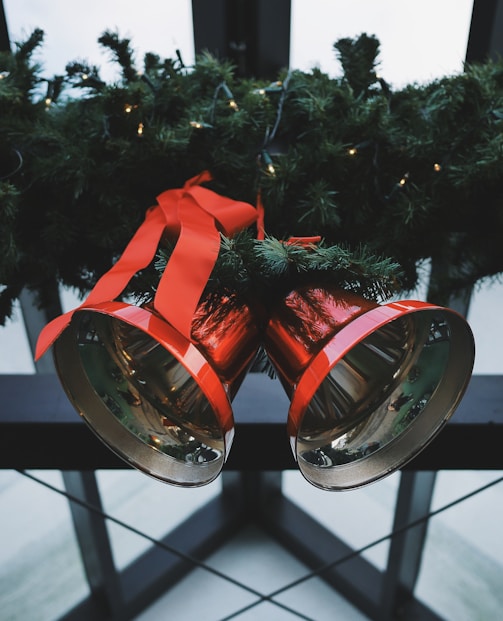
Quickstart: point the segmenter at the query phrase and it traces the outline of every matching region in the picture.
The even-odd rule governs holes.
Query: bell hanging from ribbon
[[[301,472],[308,481],[319,488],[330,490],[352,489],[380,479],[401,467],[422,450],[436,435],[454,412],[469,382],[474,362],[474,342],[471,330],[464,318],[451,310],[420,301],[401,301],[380,305],[347,291],[314,286],[297,289],[289,293],[274,310],[267,325],[264,344],[268,355],[291,401],[287,426],[293,452]]]
[[[102,303],[75,311],[69,325],[54,343],[54,358],[60,380],[70,400],[91,428],[106,445],[134,467],[162,481],[181,486],[198,486],[211,482],[220,473],[232,443],[234,427],[231,403],[258,349],[258,332],[249,309],[234,297],[222,296],[217,299],[208,298],[199,305],[194,316],[191,341],[186,339],[152,309],[116,302]]]
[[[250,309],[233,293],[203,293],[220,248],[220,232],[229,236],[256,221],[257,213],[253,206],[221,196],[199,184],[210,179],[208,172],[187,181],[183,188],[168,190],[158,197],[158,205],[148,210],[144,221],[117,262],[97,283],[81,306],[58,317],[44,327],[37,342],[36,359],[52,346],[59,379],[70,400],[86,422],[104,443],[132,466],[164,482],[187,487],[207,484],[219,475],[230,448],[234,429],[231,402],[259,348],[259,333]],[[153,260],[160,240],[166,233],[177,237],[176,245],[162,275],[152,305],[137,306],[116,301],[132,277]]]

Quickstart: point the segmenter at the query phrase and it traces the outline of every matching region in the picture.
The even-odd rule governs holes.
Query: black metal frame
[[[114,469],[125,467],[125,463],[103,445],[78,416],[67,398],[56,376],[49,374],[0,376],[0,468],[79,470]],[[422,471],[465,469],[503,469],[503,407],[503,381],[501,376],[472,376],[467,392],[455,415],[436,439],[403,470]],[[282,471],[296,468],[286,433],[286,397],[278,380],[272,380],[262,374],[251,374],[241,388],[234,403],[236,435],[230,455],[225,467],[225,471]]]
[[[276,80],[279,72],[289,67],[290,43],[291,0],[288,0],[226,0],[192,0],[192,6],[195,48],[196,55],[207,50],[219,58],[226,58],[234,61],[238,75],[265,79]]]
[[[154,546],[120,573],[114,566],[94,470],[124,468],[125,464],[105,447],[75,413],[55,376],[51,374],[0,376],[0,468],[62,470],[66,489],[69,494],[98,509],[97,514],[71,502],[75,528],[91,593],[88,599],[64,617],[65,621],[88,619],[119,621],[131,619],[192,570],[190,563]],[[261,374],[252,374],[244,384],[235,401],[236,439],[224,471],[222,493],[201,508],[162,540],[165,544],[195,558],[204,559],[249,523],[256,523],[312,570],[353,553],[350,547],[283,495],[281,487],[281,473],[296,467],[287,441],[285,424],[288,401],[279,382]],[[503,442],[503,382],[500,376],[474,376],[456,414],[437,438],[402,471],[395,509],[394,530],[399,531],[428,512],[437,469],[503,469],[503,458],[500,448]],[[381,572],[363,558],[358,556],[322,574],[322,578],[370,618],[379,621],[392,618],[399,613],[406,619],[413,618],[422,621],[439,621],[439,617],[413,597],[427,525],[422,524],[395,536],[391,543],[386,571]]]

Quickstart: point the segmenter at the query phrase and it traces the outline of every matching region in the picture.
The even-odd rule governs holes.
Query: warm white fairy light
[[[348,149],[348,155],[353,156],[355,156],[358,152],[357,148],[356,147],[352,147]]]
[[[138,136],[143,136],[144,130],[144,124],[140,122],[138,125],[137,132]]]
[[[434,163],[433,168],[435,172],[440,172],[442,170],[442,166],[438,163]]]
[[[271,157],[268,152],[264,150],[261,154],[258,159],[259,163],[262,162],[265,166],[265,170],[267,174],[271,176],[275,176],[276,175],[276,171],[272,160]]]

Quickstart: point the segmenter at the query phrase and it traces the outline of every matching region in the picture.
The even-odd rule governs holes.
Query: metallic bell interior
[[[301,472],[310,483],[325,490],[342,490],[356,488],[380,479],[406,464],[432,440],[452,415],[467,387],[474,363],[474,339],[467,322],[454,311],[424,302],[409,300],[380,305],[350,292],[325,286],[299,288],[289,293],[273,311],[266,332],[266,350],[291,401],[287,425],[293,452]]]

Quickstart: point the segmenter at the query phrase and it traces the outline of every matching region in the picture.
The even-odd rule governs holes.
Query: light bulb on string
[[[437,163],[434,163],[433,166],[434,171],[436,172],[440,172],[442,169],[442,168],[441,164]]]
[[[265,89],[266,93],[278,93],[282,91],[283,89],[283,82],[281,81],[277,81],[270,83],[270,85]]]
[[[196,121],[192,120],[189,124],[191,127],[198,130],[212,128],[213,126],[205,122],[201,121]]]
[[[270,176],[276,176],[276,171],[272,159],[269,153],[264,149],[259,156],[259,161],[264,167],[266,173]]]
[[[406,184],[409,178],[409,172],[406,172],[402,177],[398,183],[398,184],[400,187],[404,187]]]
[[[390,192],[385,197],[386,200],[391,200],[397,191],[401,191],[405,186],[409,180],[410,172],[405,172],[398,182],[394,184]]]
[[[235,100],[231,91],[225,82],[222,82],[221,87],[224,92],[227,99],[228,99],[228,103],[229,107],[236,111],[240,110]]]
[[[141,121],[138,125],[137,130],[137,134],[139,137],[143,137],[144,131],[144,125]]]
[[[252,92],[263,97],[269,94],[281,93],[283,89],[283,82],[279,81],[276,81],[271,83],[266,87],[255,88]]]
[[[221,82],[216,88],[214,93],[213,100],[210,117],[210,122],[213,123],[215,115],[217,102],[220,92],[223,91],[227,99],[228,106],[235,111],[240,110],[235,100],[231,91],[225,82]]]
[[[362,150],[372,145],[373,141],[369,140],[365,140],[351,146],[347,148],[347,153],[350,157],[354,157],[355,156]]]

